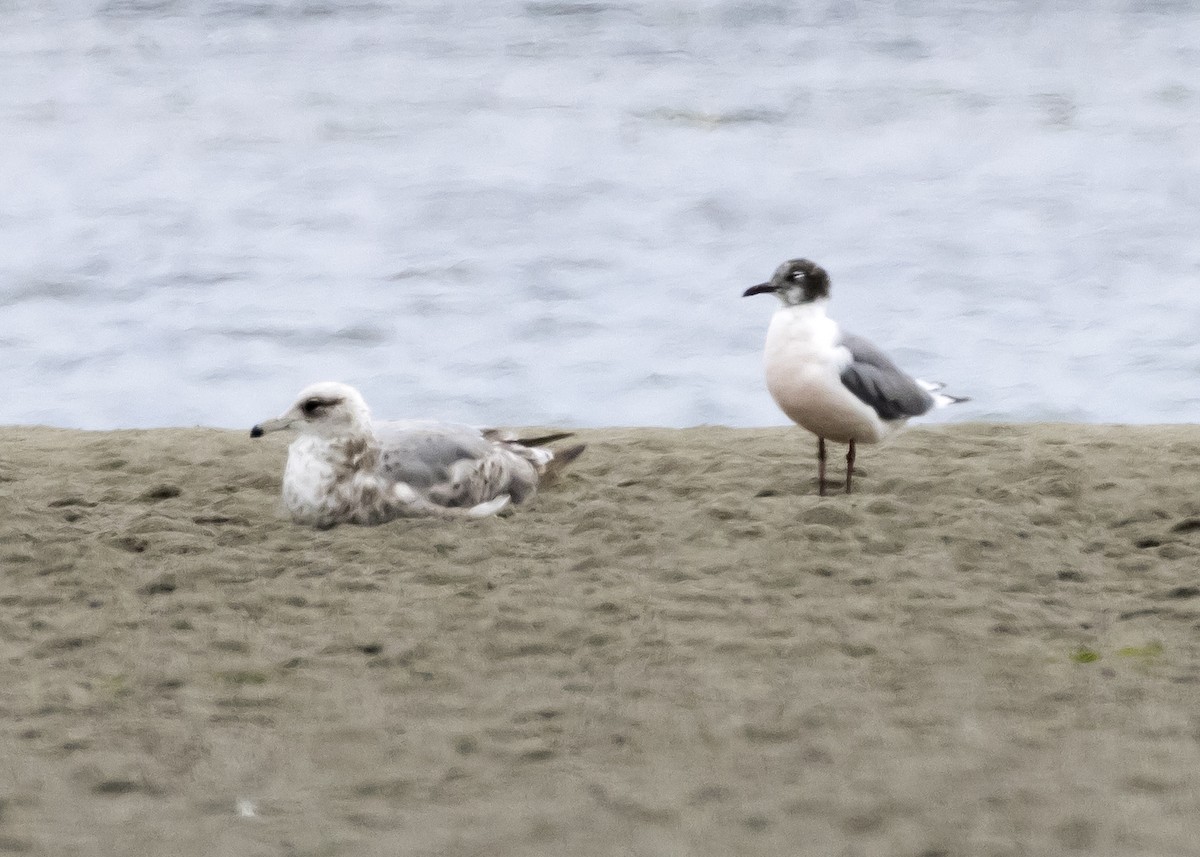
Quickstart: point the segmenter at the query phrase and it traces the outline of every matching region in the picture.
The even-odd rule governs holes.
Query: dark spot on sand
[[[801,512],[800,518],[808,524],[821,525],[838,530],[849,527],[857,523],[857,515],[832,505],[819,505]]]
[[[1129,790],[1154,794],[1165,794],[1171,790],[1171,785],[1165,781],[1152,775],[1136,774],[1126,779],[1125,784]]]
[[[731,794],[729,789],[720,785],[707,785],[696,789],[689,798],[689,804],[694,805],[698,805],[717,802],[718,803],[727,800]]]
[[[227,683],[240,686],[251,685],[262,685],[268,683],[268,677],[266,673],[257,670],[243,669],[227,671],[219,674],[220,678]]]
[[[749,742],[769,744],[776,743],[785,743],[795,739],[797,735],[797,729],[791,724],[776,725],[772,724],[746,724],[741,731]]]
[[[1180,521],[1171,528],[1171,532],[1182,533],[1190,533],[1200,530],[1200,518],[1190,518]]]
[[[129,779],[118,778],[114,779],[103,780],[97,783],[92,787],[92,791],[98,794],[117,796],[131,793],[140,790],[140,784],[133,780]]]
[[[62,650],[68,650],[81,649],[89,643],[94,641],[94,638],[88,638],[81,636],[65,636],[51,641],[46,645],[50,648]]]
[[[1079,571],[1071,569],[1063,569],[1058,571],[1056,575],[1057,579],[1063,581],[1078,582],[1084,580],[1084,575]]]
[[[743,516],[740,510],[726,506],[711,506],[706,509],[708,515],[713,519],[721,521],[734,520]]]
[[[335,584],[339,590],[354,592],[368,592],[379,591],[382,587],[377,583],[370,580],[347,580]]]
[[[140,495],[139,499],[153,502],[177,497],[182,494],[182,490],[177,486],[169,484],[163,484],[153,487],[144,492]]]
[[[145,595],[155,595],[168,594],[174,592],[177,587],[176,577],[173,573],[168,572],[163,574],[141,587],[140,592]]]
[[[51,508],[57,508],[74,506],[90,508],[94,507],[98,504],[92,501],[88,501],[81,497],[77,496],[71,496],[52,501],[47,505]]]
[[[402,778],[392,778],[383,780],[363,782],[353,789],[356,794],[363,797],[373,797],[394,800],[399,800],[404,798],[411,792],[413,783],[409,780]]]
[[[211,645],[212,648],[221,651],[236,653],[245,653],[249,648],[247,644],[240,640],[224,639],[214,641]]]
[[[1158,547],[1162,544],[1161,540],[1151,537],[1145,537],[1147,538],[1142,538],[1135,541],[1135,546],[1141,549]]]
[[[228,524],[232,523],[241,524],[249,524],[248,519],[241,517],[234,517],[222,515],[201,515],[192,518],[193,522],[199,524]]]
[[[364,654],[370,656],[378,655],[382,653],[384,646],[380,643],[374,642],[357,646],[358,650]]]
[[[521,753],[519,757],[522,761],[536,762],[548,760],[554,757],[556,753],[552,748],[540,747],[527,750]]]
[[[235,691],[233,696],[216,699],[216,705],[224,709],[249,710],[272,707],[279,704],[279,698],[254,695],[242,695],[242,691]]]
[[[1177,586],[1167,591],[1164,595],[1166,598],[1177,599],[1188,599],[1200,596],[1200,586]]]
[[[834,760],[832,754],[820,747],[807,747],[802,754],[802,758],[808,763],[827,765],[832,764]]]
[[[145,539],[134,536],[124,536],[112,540],[111,544],[116,547],[132,553],[142,553],[149,547],[149,542]]]
[[[1127,620],[1147,616],[1157,615],[1162,611],[1158,608],[1153,607],[1127,611],[1119,614],[1119,620]]]
[[[861,834],[877,831],[884,827],[886,820],[880,812],[869,812],[852,815],[845,820],[844,827],[848,832]]]
[[[1067,820],[1057,827],[1056,832],[1059,840],[1065,847],[1077,850],[1086,850],[1093,847],[1096,839],[1096,830],[1095,825],[1090,819],[1083,817],[1076,817]]]

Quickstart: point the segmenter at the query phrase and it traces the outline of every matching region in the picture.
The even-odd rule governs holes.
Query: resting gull
[[[775,312],[768,330],[764,356],[767,385],[774,400],[789,418],[818,437],[819,494],[826,494],[826,439],[849,444],[845,490],[850,493],[856,443],[877,443],[912,418],[967,399],[938,393],[943,385],[917,380],[904,373],[885,353],[864,338],[841,331],[837,323],[826,315],[831,286],[827,271],[806,258],[782,262],[768,282],[749,287],[742,296],[772,293],[781,299],[783,306]]]
[[[302,389],[295,404],[278,418],[266,420],[250,429],[253,439],[280,430],[295,430],[299,436],[290,444],[283,482],[283,501],[296,522],[322,527],[345,523],[372,525],[402,517],[482,517],[493,515],[511,502],[517,505],[533,497],[539,487],[582,453],[583,444],[555,451],[540,445],[570,436],[564,433],[523,440],[490,429],[484,430],[461,424],[417,420],[374,422],[361,393],[344,383],[321,382]]]

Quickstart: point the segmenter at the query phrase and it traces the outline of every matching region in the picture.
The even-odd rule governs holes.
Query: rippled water
[[[188,425],[244,426],[282,410],[303,383],[330,377],[358,384],[381,416],[438,416],[501,424],[781,424],[761,380],[759,350],[773,302],[739,297],[784,258],[806,254],[831,270],[836,318],[889,348],[908,369],[975,397],[954,418],[1015,420],[1194,421],[1200,418],[1200,11],[1188,2],[1125,3],[677,2],[153,2],[0,2],[0,165],[0,359],[7,385],[0,421],[90,427]]]

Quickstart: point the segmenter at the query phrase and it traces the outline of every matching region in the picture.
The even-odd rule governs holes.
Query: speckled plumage
[[[282,489],[284,504],[296,522],[321,527],[344,523],[372,525],[403,517],[479,517],[494,514],[510,502],[521,503],[533,497],[541,480],[581,454],[582,445],[557,452],[456,424],[421,421],[374,423],[360,394],[348,385],[326,382],[305,388],[294,405],[280,417],[254,427],[252,437],[287,428],[300,432],[289,448]]]

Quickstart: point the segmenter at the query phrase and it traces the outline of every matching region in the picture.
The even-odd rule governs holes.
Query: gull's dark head
[[[776,270],[769,281],[748,288],[742,296],[748,296],[773,292],[786,306],[794,306],[828,298],[830,293],[830,281],[827,272],[817,264],[807,259],[794,259],[782,263]]]
[[[289,429],[304,433],[328,437],[358,434],[370,428],[370,415],[362,396],[351,386],[336,382],[321,382],[310,386],[301,391],[295,403],[280,417],[267,420],[253,427],[250,433],[252,438],[257,438],[271,432]]]

